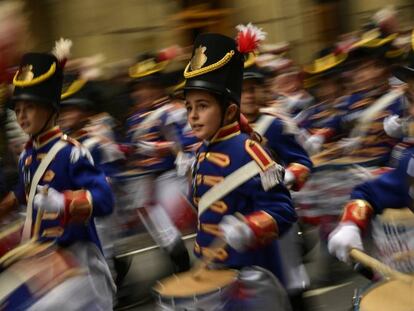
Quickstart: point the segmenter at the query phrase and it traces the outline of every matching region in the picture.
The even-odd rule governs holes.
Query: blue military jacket
[[[191,149],[191,146],[197,143],[197,139],[193,136],[191,131],[185,131],[187,122],[185,116],[178,111],[178,108],[171,104],[168,99],[163,99],[156,103],[149,109],[138,111],[131,116],[127,121],[127,143],[134,145],[140,141],[154,144],[154,151],[158,148],[159,150],[166,149],[161,146],[173,142],[176,148],[186,151],[187,148]],[[175,155],[170,151],[165,152],[144,154],[136,152],[133,156],[133,163],[134,167],[144,170],[164,172],[175,168]]]
[[[373,165],[383,165],[388,162],[392,148],[398,142],[385,134],[383,127],[383,121],[385,117],[394,114],[401,114],[401,110],[404,109],[402,98],[400,97],[393,102],[374,116],[367,126],[363,126],[362,132],[358,133],[360,136],[360,143],[358,148],[352,152],[352,157],[360,159],[362,164],[363,158]],[[371,97],[364,93],[360,92],[349,96],[347,100],[337,107],[339,107],[338,115],[328,120],[325,125],[324,130],[329,130],[331,136],[348,136],[360,120],[362,115],[378,98]]]
[[[100,247],[100,243],[98,238],[93,220],[94,216],[102,216],[110,214],[113,208],[114,200],[111,190],[102,171],[96,168],[89,152],[76,141],[62,134],[60,128],[56,127],[40,135],[36,140],[28,142],[19,159],[19,181],[14,191],[15,196],[20,204],[25,204],[29,194],[32,179],[41,161],[58,140],[65,140],[68,144],[60,150],[50,164],[40,180],[39,185],[46,185],[60,192],[68,190],[86,190],[90,199],[90,204],[81,207],[82,212],[90,217],[85,217],[79,222],[71,222],[64,224],[58,214],[44,213],[39,233],[40,241],[49,241],[56,240],[57,244],[67,246],[78,241],[89,241]],[[33,208],[32,223],[32,231],[36,220],[37,210]]]
[[[368,181],[354,188],[351,194],[351,199],[355,200],[359,199],[369,202],[374,210],[374,214],[381,214],[384,209],[389,208],[401,208],[410,207],[412,203],[412,199],[409,193],[410,185],[410,181],[412,184],[414,177],[414,145],[405,150],[396,168],[388,172],[373,180]]]
[[[85,148],[87,148],[91,155],[95,166],[104,172],[106,177],[110,177],[115,175],[119,172],[121,161],[120,151],[115,148],[117,148],[115,144],[106,144],[97,136],[91,136],[87,131],[81,130],[69,136],[74,138],[84,145]]]
[[[200,256],[205,252],[211,251],[209,247],[213,240],[221,234],[218,225],[224,216],[237,213],[247,216],[258,211],[263,211],[270,221],[276,221],[279,236],[283,234],[297,219],[288,190],[281,183],[266,192],[263,188],[260,176],[256,175],[214,203],[200,215],[195,246],[195,255]],[[264,156],[267,160],[269,157],[261,148],[258,153],[251,151],[250,146],[258,143],[252,142],[246,134],[240,132],[238,122],[220,129],[211,141],[203,143],[197,154],[197,160],[193,171],[192,200],[196,206],[203,195],[211,188],[235,171],[250,161],[254,160],[260,163]],[[272,243],[240,253],[229,247],[216,251],[216,261],[230,267],[240,268],[245,266],[258,265],[273,271],[276,275],[280,276],[280,265],[276,240]]]

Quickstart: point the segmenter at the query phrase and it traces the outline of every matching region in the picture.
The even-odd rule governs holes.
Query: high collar
[[[36,136],[36,137],[32,139],[33,146],[37,149],[41,148],[42,147],[53,140],[61,136],[62,136],[62,132],[58,125],[56,126],[51,128]]]
[[[240,126],[238,122],[234,122],[219,129],[213,137],[208,143],[210,144],[218,142],[227,140],[241,133],[240,128]]]

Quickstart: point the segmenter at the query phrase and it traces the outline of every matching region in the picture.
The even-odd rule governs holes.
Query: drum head
[[[197,295],[206,294],[220,289],[234,282],[237,277],[237,271],[233,270],[204,270],[194,278],[195,271],[193,270],[172,276],[158,282],[158,283],[153,289],[162,296],[175,297],[177,298],[182,297],[182,298]]]
[[[381,283],[368,291],[369,292],[364,294],[361,300],[360,309],[362,311],[412,311],[414,307],[414,276],[413,279],[410,283],[398,280],[393,280]]]

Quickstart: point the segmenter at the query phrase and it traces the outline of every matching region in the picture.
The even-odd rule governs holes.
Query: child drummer
[[[42,245],[50,243],[60,249],[64,249],[66,254],[80,264],[80,268],[88,273],[71,278],[71,270],[66,270],[66,278],[49,280],[50,291],[41,293],[31,293],[37,298],[28,305],[19,291],[8,300],[8,306],[22,303],[34,310],[55,310],[64,306],[71,309],[90,309],[111,310],[114,287],[108,267],[103,256],[100,243],[94,223],[94,217],[109,215],[113,207],[113,196],[104,174],[94,166],[90,153],[77,141],[64,135],[56,124],[61,93],[65,57],[70,46],[70,41],[61,40],[55,49],[55,55],[44,53],[29,53],[24,55],[20,66],[14,78],[13,108],[19,125],[30,138],[19,158],[19,182],[14,190],[0,204],[0,217],[20,205],[27,205],[27,214],[22,237],[22,242],[35,240]],[[51,275],[60,268],[49,262]],[[70,258],[66,258],[65,262],[71,262]]]
[[[242,86],[244,54],[251,51],[247,48],[251,44],[242,40],[237,41],[219,34],[201,34],[195,40],[192,58],[184,73],[186,84],[184,89],[188,119],[194,133],[203,143],[198,151],[193,171],[192,190],[192,200],[198,209],[199,221],[194,251],[197,257],[214,255],[215,266],[239,269],[250,266],[258,266],[268,270],[281,279],[280,265],[276,239],[290,228],[296,220],[296,216],[289,193],[283,183],[283,170],[256,141],[243,131],[248,131],[247,121],[242,122],[239,108]],[[212,243],[219,237],[226,241],[227,247],[211,249]]]

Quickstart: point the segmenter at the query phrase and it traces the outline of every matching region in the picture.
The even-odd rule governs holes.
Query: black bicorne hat
[[[237,45],[235,40],[224,35],[212,33],[208,33],[198,35],[195,41],[191,59],[184,71],[184,76],[186,80],[184,91],[193,90],[205,90],[225,97],[239,104],[241,95],[244,57],[238,50]]]
[[[97,81],[88,81],[81,78],[79,74],[73,73],[65,74],[64,78],[63,87],[61,98],[60,108],[71,106],[75,106],[87,111],[98,111],[102,100],[101,93],[99,86]]]
[[[52,106],[52,107],[57,109],[59,105],[62,87],[63,75],[61,64],[54,55],[46,53],[28,53],[23,56],[20,66],[13,79],[14,90],[11,104],[11,108],[14,108],[15,101],[26,100],[41,103]]]

